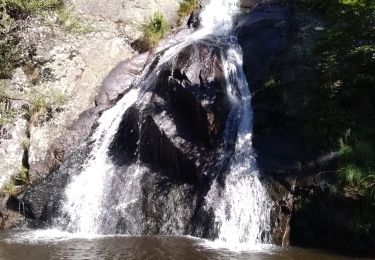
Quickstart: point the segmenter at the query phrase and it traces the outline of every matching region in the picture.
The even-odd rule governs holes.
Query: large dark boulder
[[[151,96],[146,105],[142,107],[135,105],[126,112],[111,146],[110,152],[115,161],[120,165],[126,164],[128,160],[138,158],[154,170],[160,170],[171,177],[179,180],[197,184],[201,183],[203,170],[214,158],[214,154],[221,143],[221,139],[230,107],[226,94],[226,83],[223,75],[220,48],[209,42],[202,41],[185,47],[174,59],[163,65],[159,72],[159,77],[150,88]]]

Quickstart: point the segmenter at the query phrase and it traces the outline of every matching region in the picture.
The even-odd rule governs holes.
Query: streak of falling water
[[[259,179],[256,163],[255,153],[252,147],[252,126],[253,112],[251,106],[251,96],[242,66],[242,52],[241,47],[237,44],[235,36],[230,41],[230,46],[223,55],[223,59],[225,74],[227,81],[227,88],[232,104],[232,111],[228,120],[227,129],[232,129],[231,124],[236,124],[237,134],[235,146],[235,150],[230,161],[230,169],[225,181],[224,187],[221,187],[216,180],[206,197],[207,207],[213,209],[215,216],[215,222],[219,236],[215,242],[217,246],[221,246],[236,249],[252,249],[257,247],[261,243],[266,243],[270,241],[268,237],[270,230],[270,216],[271,204],[266,191]],[[238,92],[238,99],[234,92]]]
[[[64,204],[63,210],[68,213],[69,219],[68,230],[72,232],[90,234],[96,234],[100,232],[101,220],[101,216],[100,212],[103,212],[102,205],[102,197],[104,193],[105,182],[114,171],[114,167],[107,154],[108,148],[118,128],[122,118],[122,114],[134,103],[136,102],[139,92],[138,90],[131,90],[121,99],[117,105],[104,112],[100,118],[98,123],[98,127],[95,131],[92,137],[95,143],[91,153],[82,171],[79,175],[75,176],[67,187],[65,193],[67,198]]]

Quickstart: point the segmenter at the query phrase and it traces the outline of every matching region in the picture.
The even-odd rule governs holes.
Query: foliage
[[[22,166],[16,176],[12,176],[9,180],[5,185],[4,187],[4,191],[10,196],[16,195],[20,190],[19,189],[20,187],[24,185],[29,184],[29,171],[27,167]]]
[[[6,193],[10,196],[15,195],[16,191],[16,189],[15,184],[13,179],[11,179],[11,180],[7,182],[4,189]]]
[[[19,171],[18,175],[14,178],[14,181],[21,185],[26,184],[29,182],[29,172],[28,168],[27,168],[23,166],[22,166],[20,170]]]
[[[11,110],[9,106],[9,100],[6,98],[9,94],[9,88],[8,86],[9,82],[5,80],[0,80],[0,126],[3,125],[10,123],[11,123],[15,115],[14,111]]]
[[[10,74],[19,58],[19,54],[15,46],[17,41],[16,40],[11,33],[13,26],[13,21],[9,15],[6,12],[3,6],[0,1],[0,79],[9,77]]]
[[[375,152],[373,144],[366,142],[358,142],[352,145],[348,145],[343,143],[342,142],[340,151],[341,155],[340,167],[339,171],[339,177],[340,183],[344,186],[361,194],[366,194],[370,199],[375,201]]]
[[[148,46],[150,48],[154,47],[163,37],[165,37],[168,31],[168,23],[165,17],[162,13],[158,12],[156,12],[147,24],[144,25],[142,29],[144,34],[145,42]]]
[[[331,1],[330,12],[325,15],[327,25],[315,49],[315,53],[320,59],[317,69],[320,76],[320,85],[310,87],[312,100],[303,116],[304,125],[315,126],[315,133],[314,140],[326,140],[327,147],[333,147],[338,145],[338,140],[344,136],[346,132],[350,130],[352,141],[367,138],[373,139],[375,135],[375,106],[373,101],[375,97],[375,61],[374,57],[375,49],[374,15],[375,9],[371,1],[350,1],[350,4],[343,4],[339,1]]]
[[[183,19],[187,16],[191,14],[199,5],[199,0],[183,0],[180,4],[180,6],[178,12],[178,25],[181,25]]]
[[[8,8],[13,8],[17,9],[22,12],[31,13],[35,13],[48,10],[52,10],[61,7],[64,3],[60,0],[2,0],[4,6]]]
[[[13,111],[10,104],[12,100],[18,100],[23,101],[29,104],[29,116],[35,114],[42,115],[50,109],[60,108],[64,106],[68,100],[68,95],[58,89],[54,89],[50,88],[43,91],[42,93],[34,88],[27,92],[11,89],[8,81],[3,80],[2,82],[0,79],[0,126],[6,124],[11,123],[17,114],[17,112],[21,114],[21,111]]]
[[[373,201],[375,201],[375,174],[374,172],[370,174],[362,179],[362,182],[368,197]]]
[[[350,187],[360,192],[373,196],[373,190],[375,186],[375,156],[375,64],[375,0],[296,0],[297,4],[319,15],[325,24],[312,54],[320,61],[315,68],[319,77],[319,81],[309,83],[308,94],[310,101],[300,113],[301,125],[306,137],[313,142],[320,142],[325,149],[332,150],[339,149],[341,156],[338,175],[342,187]]]

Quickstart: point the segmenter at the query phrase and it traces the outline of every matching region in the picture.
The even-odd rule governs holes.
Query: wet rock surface
[[[117,163],[124,164],[128,158],[137,158],[154,168],[164,169],[178,179],[184,179],[191,183],[201,183],[202,168],[212,159],[216,149],[220,144],[229,108],[225,87],[225,80],[223,76],[220,49],[208,43],[200,42],[184,48],[174,60],[163,66],[156,82],[152,83],[149,100],[144,108],[132,107],[127,111],[111,146],[111,153],[118,156]],[[121,161],[121,155],[125,155],[125,161]],[[138,144],[136,140],[140,140]]]
[[[83,143],[81,146],[77,147],[73,153],[65,159],[62,165],[55,171],[50,174],[42,181],[16,198],[24,207],[24,212],[21,212],[30,220],[29,225],[33,227],[45,227],[52,224],[52,221],[57,218],[61,208],[61,204],[65,197],[64,190],[71,178],[80,173],[87,157],[90,151],[90,145]]]
[[[211,177],[206,175],[215,164],[216,153],[220,147],[222,136],[230,106],[227,99],[223,75],[220,49],[211,42],[202,41],[185,47],[173,60],[162,66],[158,78],[148,90],[149,99],[144,106],[134,106],[127,110],[118,131],[111,145],[110,152],[116,163],[122,165],[138,159],[151,170],[143,176],[141,183],[142,189],[142,210],[146,225],[143,232],[148,235],[162,234],[167,235],[176,235],[191,234],[195,228],[202,227],[202,216],[196,215],[196,211],[204,199],[204,193],[208,190]]]

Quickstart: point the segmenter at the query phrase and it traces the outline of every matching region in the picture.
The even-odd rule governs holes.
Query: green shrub
[[[341,158],[341,166],[338,172],[339,176],[340,184],[344,187],[346,186],[354,189],[361,194],[367,194],[371,201],[375,201],[375,158],[374,147],[372,143],[368,142],[358,141],[351,145],[341,142],[340,152]]]
[[[199,5],[199,1],[197,0],[183,0],[180,4],[180,6],[178,12],[178,22],[177,20],[178,25],[181,25],[183,19],[187,16],[191,14]]]
[[[27,168],[23,166],[22,166],[17,176],[15,176],[14,180],[17,184],[22,185],[29,183],[29,172],[28,168]]]
[[[16,47],[17,41],[15,37],[11,33],[13,26],[13,21],[9,15],[8,15],[3,7],[0,1],[0,79],[9,78],[12,71],[16,65],[16,64],[19,59],[19,53]]]
[[[347,165],[339,170],[339,175],[341,183],[341,184],[346,185],[353,187],[359,187],[361,186],[361,182],[364,177],[364,174],[361,168],[358,167],[350,164],[351,165]]]
[[[301,112],[302,126],[309,129],[305,132],[313,134],[308,138],[314,142],[322,141],[329,150],[337,148],[338,140],[343,137],[347,131],[351,131],[350,143],[361,141],[375,143],[375,108],[374,104],[375,94],[374,56],[375,50],[374,40],[375,35],[373,22],[375,11],[375,2],[371,0],[332,0],[328,1],[320,0],[298,0],[297,2],[313,7],[325,4],[323,16],[319,11],[324,23],[324,29],[320,33],[320,37],[313,51],[313,58],[318,59],[316,68],[319,79],[315,83],[311,81],[306,94],[310,100],[305,110]]]
[[[9,105],[8,106],[9,102],[15,99],[27,102],[29,105],[29,116],[36,114],[39,116],[44,115],[49,110],[63,107],[67,102],[69,98],[67,94],[57,89],[46,89],[43,93],[38,91],[34,89],[27,93],[16,90],[12,90],[9,86],[9,82],[6,80],[0,80],[0,126],[7,124],[12,122],[16,115],[22,113],[21,111],[13,111]]]
[[[168,23],[165,17],[162,13],[158,12],[156,12],[147,24],[144,25],[142,29],[143,29],[144,37],[146,45],[150,48],[154,47],[161,39],[165,37],[167,33],[169,28]]]
[[[21,11],[28,13],[36,13],[42,11],[53,10],[59,8],[64,4],[61,0],[3,0],[3,5],[4,3],[7,7],[11,7],[19,9]]]
[[[16,190],[15,184],[13,179],[10,180],[10,182],[9,180],[7,184],[6,182],[4,189],[7,195],[11,196],[16,194],[17,188]]]
[[[367,176],[362,179],[362,182],[366,191],[366,193],[371,200],[374,201],[375,201],[375,173],[374,173]]]

